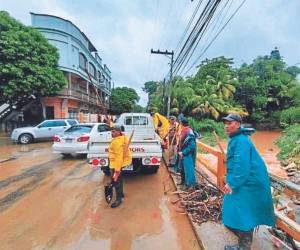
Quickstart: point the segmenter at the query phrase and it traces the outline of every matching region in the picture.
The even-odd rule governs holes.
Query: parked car
[[[111,133],[110,129],[108,125],[104,123],[83,123],[74,125],[66,130],[62,133],[55,135],[53,138],[54,143],[52,147],[53,149],[53,153],[59,153],[66,156],[73,154],[87,154],[87,148],[91,133],[97,133],[101,130],[99,137],[105,140],[111,137]]]
[[[23,127],[14,129],[11,135],[11,139],[16,142],[23,144],[27,144],[32,142],[34,141],[43,140],[47,140],[52,139],[54,135],[62,132],[67,129],[73,125],[78,124],[78,121],[74,119],[58,119],[56,120],[45,120],[39,124],[33,127]]]

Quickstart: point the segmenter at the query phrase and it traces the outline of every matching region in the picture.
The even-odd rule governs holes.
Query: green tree
[[[234,62],[230,59],[223,57],[217,57],[219,58],[207,59],[200,64],[198,71],[194,77],[187,78],[186,80],[180,79],[176,82],[173,92],[173,108],[177,106],[177,110],[191,116],[199,118],[207,117],[208,118],[218,119],[221,114],[226,114],[229,110],[246,115],[239,106],[235,107],[232,105],[235,104],[231,100],[236,89],[237,81],[235,77],[235,73],[231,66]]]
[[[237,83],[235,71],[230,67],[233,63],[232,59],[230,59],[223,57],[217,57],[219,58],[207,59],[199,65],[199,69],[195,76],[184,79],[178,76],[174,78],[171,91],[171,113],[176,114],[183,113],[188,116],[192,116],[197,118],[201,118],[205,117],[209,118],[218,119],[220,115],[228,113],[230,110],[244,115],[246,114],[240,106],[233,102],[233,95],[236,89]],[[155,93],[150,94],[149,103],[159,110],[163,110],[163,100],[164,92],[163,85],[161,84],[157,86]]]
[[[149,95],[148,96],[148,102],[147,109],[149,110],[154,108],[163,114],[165,113],[166,95],[166,87],[163,82],[157,82],[156,85],[156,90]]]
[[[146,108],[142,107],[141,105],[135,104],[134,103],[132,110],[132,112],[138,113],[142,113],[146,111]]]
[[[136,104],[139,100],[140,99],[138,95],[134,89],[126,87],[118,87],[113,89],[111,93],[110,106],[110,110],[112,114],[116,114],[117,115],[126,112],[132,112],[135,107]]]
[[[273,122],[279,124],[279,120],[275,122],[274,119],[279,119],[280,115],[277,113],[294,106],[298,106],[300,102],[300,87],[296,77],[298,73],[297,67],[287,67],[279,53],[278,49],[274,49],[269,56],[260,56],[255,59],[252,64],[248,65],[244,64],[237,70],[239,85],[234,95],[236,101],[245,107],[250,115],[250,121],[255,122],[266,122],[268,123]]]
[[[64,75],[58,68],[58,63],[59,55],[56,48],[48,43],[47,39],[35,29],[30,27],[25,26],[11,17],[6,11],[0,11],[0,95],[1,101],[12,101],[16,100],[21,96],[28,96],[32,94],[38,97],[43,96],[48,96],[56,93],[62,89],[66,83]]]
[[[154,81],[149,81],[144,83],[144,87],[141,89],[149,95],[153,94],[156,90],[158,85],[158,83]]]

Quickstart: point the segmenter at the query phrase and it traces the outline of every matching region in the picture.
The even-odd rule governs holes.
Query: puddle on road
[[[101,180],[101,184],[94,196],[92,204],[92,212],[89,216],[89,221],[87,227],[87,231],[82,234],[78,243],[67,249],[82,249],[125,250],[138,250],[167,249],[178,250],[182,249],[189,250],[194,249],[199,249],[198,244],[190,225],[186,217],[182,215],[177,214],[174,206],[170,205],[168,196],[164,195],[163,185],[161,184],[162,179],[168,178],[161,169],[158,176],[131,176],[125,177],[125,199],[122,205],[116,209],[112,209],[106,203],[103,198],[103,184],[108,181],[106,177]],[[181,236],[185,237],[182,240]]]
[[[158,249],[199,249],[195,247],[183,247],[191,244],[187,243],[192,232],[186,217],[177,214],[168,202],[168,197],[164,195],[162,180],[167,176],[162,169],[155,175],[148,175],[126,176],[124,185],[125,197],[124,203],[117,209],[110,208],[103,199],[103,184],[110,180],[102,175],[98,174],[81,160],[75,159],[69,159],[65,160],[52,156],[48,159],[50,151],[50,143],[37,143],[28,145],[14,145],[0,146],[0,150],[5,150],[10,153],[25,151],[17,162],[25,160],[26,167],[20,169],[10,162],[1,170],[16,171],[8,174],[0,183],[1,191],[5,191],[0,208],[4,216],[0,217],[0,224],[5,224],[5,228],[0,229],[0,235],[6,232],[6,236],[0,240],[5,247],[14,246],[17,250],[21,245],[30,249],[101,249],[105,250]],[[44,148],[43,155],[48,161],[43,163],[31,165],[37,158],[31,156]],[[8,192],[13,194],[11,201]],[[184,239],[179,238],[182,234]]]
[[[178,245],[178,240],[176,236],[176,232],[173,224],[170,217],[171,217],[170,212],[168,208],[167,202],[167,197],[165,197],[161,200],[160,207],[160,211],[162,223],[162,226],[160,231],[159,234],[150,234],[148,233],[136,238],[133,242],[132,245],[132,250],[137,250],[141,249],[145,250],[160,249],[162,245],[163,246],[168,246],[168,249],[175,249],[173,250],[180,249]]]
[[[46,149],[44,148],[49,148],[51,144],[51,142],[39,142],[26,145],[21,145],[13,142],[7,137],[0,137],[0,163],[2,163],[8,161],[15,160],[21,156],[25,154],[31,154],[33,158],[34,157],[38,156],[41,150]]]

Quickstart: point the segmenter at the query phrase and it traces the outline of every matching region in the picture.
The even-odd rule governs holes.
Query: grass
[[[300,139],[300,124],[294,124],[285,129],[282,134],[283,134],[276,142],[276,143],[280,149],[279,158],[281,160],[285,160],[296,157],[299,157],[300,153],[300,143],[298,143]]]
[[[216,145],[216,140],[213,134],[213,131],[215,131],[220,139],[221,140],[227,138],[227,137],[224,131],[224,126],[222,122],[217,122],[213,120],[209,119],[198,120],[191,118],[189,118],[189,124],[191,128],[201,134],[202,138],[201,139],[202,142],[209,145],[214,146]]]

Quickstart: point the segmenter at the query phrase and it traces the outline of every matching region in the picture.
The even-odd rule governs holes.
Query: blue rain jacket
[[[188,186],[195,186],[196,182],[195,174],[195,170],[196,150],[196,139],[194,134],[192,130],[190,130],[190,131],[187,135],[182,145],[182,147],[181,151],[183,155],[182,162],[181,162],[183,166],[185,175],[185,184]]]
[[[231,188],[233,192],[224,196],[222,211],[222,221],[225,226],[244,231],[249,231],[259,225],[263,225],[274,226],[275,222],[274,212],[271,193],[269,176],[264,162],[251,141],[248,135],[256,130],[252,129],[249,129],[241,127],[237,133],[230,137],[227,150],[227,157],[226,161],[227,169],[226,182]]]

